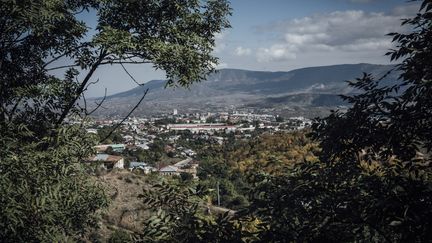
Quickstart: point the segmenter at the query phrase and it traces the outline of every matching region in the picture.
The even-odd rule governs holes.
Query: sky
[[[265,71],[286,71],[306,67],[353,63],[390,64],[389,59],[385,54],[393,45],[390,37],[386,36],[387,33],[404,31],[400,25],[401,19],[414,16],[419,7],[417,3],[408,2],[404,0],[230,0],[233,13],[230,19],[232,27],[218,34],[214,53],[219,59],[218,69],[229,68]],[[120,67],[112,66],[104,66],[96,72],[95,78],[99,78],[99,83],[90,87],[86,94],[90,97],[103,96],[106,87],[108,95],[128,90],[137,86]],[[164,73],[160,71],[154,71],[150,65],[129,65],[128,70],[139,82],[144,83],[154,79],[164,79]]]

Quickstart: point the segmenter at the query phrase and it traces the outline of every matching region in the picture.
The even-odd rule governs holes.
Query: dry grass
[[[108,208],[101,212],[102,218],[100,228],[95,232],[92,233],[99,235],[104,240],[108,239],[113,232],[117,229],[125,230],[130,233],[138,232],[142,229],[144,220],[149,216],[149,212],[145,208],[142,200],[138,198],[138,195],[142,193],[143,189],[148,186],[148,176],[136,174],[125,170],[119,171],[114,171],[107,173],[96,178],[96,180],[102,184],[107,194],[111,201]]]

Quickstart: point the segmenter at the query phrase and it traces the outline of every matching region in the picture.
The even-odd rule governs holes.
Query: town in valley
[[[201,141],[208,144],[217,144],[222,145],[230,138],[247,141],[263,134],[286,133],[306,129],[311,126],[312,120],[301,116],[284,118],[278,115],[264,113],[259,111],[254,113],[254,109],[236,110],[215,113],[209,112],[181,113],[177,109],[173,109],[171,113],[147,117],[130,117],[125,120],[113,118],[91,118],[84,120],[70,119],[68,123],[75,124],[83,123],[88,133],[98,135],[103,142],[94,147],[96,153],[85,161],[90,167],[107,172],[114,170],[127,170],[144,174],[155,173],[165,176],[179,176],[183,173],[191,174],[193,178],[197,179],[197,168],[200,162],[200,157],[205,156],[202,151],[196,151],[196,146],[190,146],[196,141]],[[102,137],[111,132],[110,136]]]

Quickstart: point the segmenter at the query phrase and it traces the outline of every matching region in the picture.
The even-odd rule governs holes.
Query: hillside
[[[207,80],[193,84],[190,89],[178,88],[164,88],[165,80],[156,80],[150,81],[144,85],[128,91],[106,97],[105,106],[113,109],[103,110],[99,112],[106,113],[118,112],[120,116],[123,111],[128,111],[141,97],[145,89],[149,89],[144,104],[136,112],[143,113],[158,110],[187,107],[193,109],[214,109],[232,106],[241,107],[269,107],[287,105],[306,107],[336,106],[344,103],[338,98],[338,94],[347,94],[353,92],[344,81],[361,77],[363,73],[370,73],[379,78],[395,66],[389,65],[359,64],[345,64],[339,65],[305,68],[284,72],[251,71],[235,69],[223,69],[209,76]],[[387,81],[397,79],[397,73],[393,73],[386,78]]]

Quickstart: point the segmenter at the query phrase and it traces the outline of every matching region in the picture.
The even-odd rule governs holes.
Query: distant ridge
[[[147,106],[152,105],[160,108],[174,106],[197,107],[203,106],[220,107],[233,105],[240,106],[246,106],[250,105],[263,107],[283,105],[293,105],[305,107],[310,106],[336,106],[344,103],[337,96],[343,94],[348,94],[355,91],[348,87],[346,81],[362,77],[363,73],[370,73],[379,78],[395,67],[392,65],[382,65],[362,63],[358,64],[346,64],[303,68],[285,72],[253,71],[237,69],[222,69],[211,75],[206,80],[193,84],[190,89],[178,88],[164,88],[165,80],[151,80],[144,85],[133,89],[106,97],[106,103],[118,110],[127,109],[139,99],[148,87],[149,91],[145,99]],[[399,73],[393,72],[384,79],[385,83],[397,79]]]

